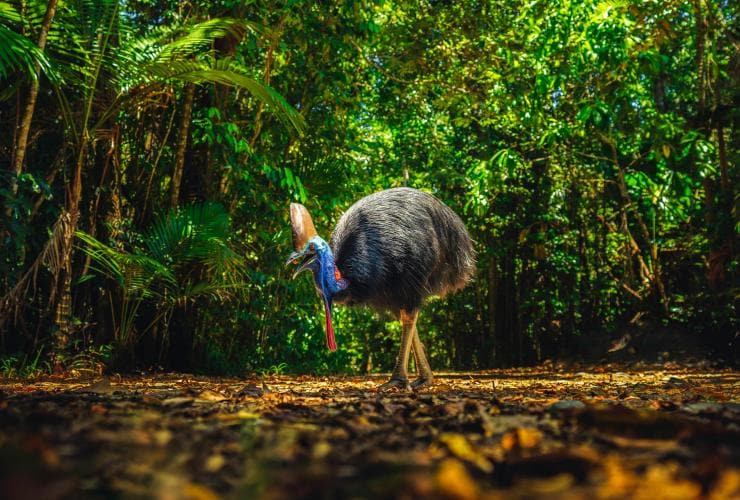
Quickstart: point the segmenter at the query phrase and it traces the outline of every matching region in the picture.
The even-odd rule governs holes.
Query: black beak
[[[295,279],[296,276],[307,269],[317,258],[317,254],[305,250],[303,251],[295,251],[291,254],[287,260],[285,265],[295,263],[298,267],[293,274],[292,279]],[[304,259],[299,265],[297,261],[302,258]]]

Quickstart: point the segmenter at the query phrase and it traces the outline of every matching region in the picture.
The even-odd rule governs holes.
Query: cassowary
[[[292,203],[290,209],[294,249],[287,262],[297,264],[293,278],[306,269],[312,271],[315,285],[323,301],[326,318],[326,337],[328,348],[334,352],[336,347],[332,322],[332,303],[366,305],[378,310],[389,310],[398,315],[402,324],[401,346],[391,379],[379,388],[383,390],[393,387],[409,388],[407,367],[410,353],[414,355],[418,378],[410,386],[415,388],[432,383],[433,375],[416,328],[416,323],[420,308],[425,298],[431,295],[441,296],[464,287],[474,274],[475,254],[470,237],[463,222],[452,210],[430,194],[410,188],[394,188],[372,194],[356,202],[341,217],[328,243],[318,236],[309,213],[303,205]]]

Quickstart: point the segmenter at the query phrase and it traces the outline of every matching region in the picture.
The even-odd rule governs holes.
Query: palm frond
[[[215,203],[207,203],[184,206],[169,212],[163,217],[158,218],[144,234],[144,239],[149,255],[161,262],[165,262],[172,266],[178,277],[178,287],[169,291],[170,297],[180,297],[189,295],[188,289],[204,272],[208,283],[215,288],[236,289],[242,287],[246,273],[244,259],[231,249],[229,242],[231,231],[230,218],[223,206]]]
[[[138,250],[127,252],[112,247],[83,232],[74,233],[82,243],[82,250],[92,259],[91,267],[96,273],[114,280],[120,287],[123,294],[120,312],[121,324],[119,338],[126,342],[131,341],[130,333],[134,328],[133,322],[140,304],[144,301],[150,301],[164,315],[169,315],[174,308],[187,306],[201,299],[224,301],[242,296],[245,288],[246,267],[243,260],[229,245],[231,230],[229,215],[223,206],[213,203],[188,205],[171,211],[156,219],[143,235],[146,248],[145,252]]]
[[[169,261],[192,261],[207,258],[214,246],[215,242],[224,242],[228,239],[230,231],[230,223],[228,214],[221,205],[214,203],[206,203],[185,206],[169,211],[165,216],[155,219],[150,228],[144,233],[145,241],[149,254],[162,262]]]
[[[230,59],[223,59],[218,61],[212,66],[200,61],[177,61],[166,63],[153,63],[147,66],[147,70],[156,77],[198,83],[215,83],[244,89],[271,108],[284,125],[291,127],[299,133],[303,133],[305,129],[305,122],[302,116],[276,91],[269,86],[241,72],[239,68],[233,64]]]
[[[71,238],[71,215],[66,211],[61,213],[53,227],[49,239],[33,263],[9,292],[0,298],[0,329],[5,322],[18,317],[23,306],[28,300],[29,292],[35,292],[38,273],[41,268],[46,268],[52,273],[52,284],[57,282],[64,264],[64,246]],[[53,292],[48,302],[53,303],[54,297]]]
[[[158,56],[155,62],[162,62],[180,60],[186,57],[197,54],[210,47],[217,38],[230,38],[236,41],[242,41],[247,31],[256,25],[242,20],[231,18],[216,18],[188,27],[183,35],[164,46]]]
[[[15,24],[21,23],[22,17],[19,11],[13,5],[8,2],[0,1],[0,22],[9,22]]]
[[[114,280],[122,289],[125,295],[131,296],[146,297],[156,296],[163,283],[167,285],[174,283],[175,279],[170,269],[155,259],[139,254],[122,251],[111,247],[101,242],[92,236],[81,231],[74,233],[84,244],[81,248],[86,255],[90,256],[93,262],[91,268],[100,274]]]
[[[36,65],[52,80],[57,79],[55,72],[52,70],[52,66],[45,54],[31,40],[1,24],[0,25],[0,80],[4,80],[13,73],[18,72],[22,73],[34,79],[37,79],[36,69]]]

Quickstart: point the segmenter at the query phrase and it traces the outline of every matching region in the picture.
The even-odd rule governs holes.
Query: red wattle
[[[333,352],[336,351],[337,346],[336,345],[332,320],[331,311],[326,301],[325,300],[324,305],[326,320],[326,340],[328,349]]]

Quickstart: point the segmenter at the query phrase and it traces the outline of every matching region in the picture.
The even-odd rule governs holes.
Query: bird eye
[[[316,250],[316,247],[314,243],[310,243],[309,248],[309,250],[314,251]]]

